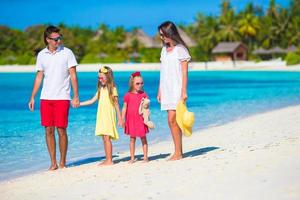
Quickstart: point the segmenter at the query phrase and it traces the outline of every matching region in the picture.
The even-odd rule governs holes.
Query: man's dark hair
[[[44,32],[44,41],[45,45],[48,45],[48,43],[46,39],[46,38],[51,36],[49,35],[52,33],[59,33],[60,29],[59,28],[52,25],[51,25],[47,27]]]

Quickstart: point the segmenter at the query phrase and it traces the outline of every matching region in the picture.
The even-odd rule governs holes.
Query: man
[[[44,32],[44,40],[46,47],[38,53],[36,65],[36,71],[37,71],[29,103],[29,108],[32,112],[34,109],[34,98],[43,80],[43,85],[41,93],[40,102],[41,124],[45,127],[47,148],[50,156],[51,162],[50,170],[55,170],[59,168],[64,168],[66,164],[66,158],[68,143],[67,131],[69,110],[71,97],[70,96],[70,79],[72,84],[73,94],[73,98],[71,102],[72,106],[76,109],[79,105],[78,84],[76,70],[77,62],[72,51],[62,45],[62,36],[59,32],[59,28],[52,26],[48,26]],[[59,166],[57,165],[56,156],[55,128],[56,128],[59,136],[60,159]]]

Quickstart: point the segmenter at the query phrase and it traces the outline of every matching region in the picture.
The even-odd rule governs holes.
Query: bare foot
[[[101,166],[106,166],[115,164],[111,161],[106,160],[104,161],[97,165]]]
[[[59,165],[59,169],[63,169],[68,168],[64,165]]]
[[[60,162],[59,166],[59,170],[60,169],[66,168],[65,163],[66,162]]]
[[[143,162],[144,163],[148,163],[149,161],[149,159],[147,158],[145,159],[144,157]]]
[[[184,157],[181,155],[174,155],[176,154],[172,155],[169,159],[166,160],[169,161],[173,161],[182,159]]]
[[[136,160],[136,159],[130,159],[128,162],[128,164],[132,164],[137,161]]]
[[[58,169],[58,167],[55,163],[55,165],[51,165],[48,170],[49,171],[53,171]]]

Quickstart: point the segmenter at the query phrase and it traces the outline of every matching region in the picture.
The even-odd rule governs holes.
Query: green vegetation
[[[286,57],[285,59],[287,63],[287,65],[292,65],[299,64],[300,62],[300,53],[298,52],[294,53],[296,52],[289,52]]]
[[[221,11],[219,16],[207,16],[201,13],[196,16],[194,23],[180,26],[190,37],[196,41],[197,46],[190,49],[194,61],[207,61],[212,59],[211,51],[220,41],[240,41],[247,45],[250,53],[249,58],[253,60],[260,60],[260,58],[250,52],[260,47],[267,49],[278,46],[282,48],[286,48],[292,45],[299,46],[300,42],[300,0],[291,0],[290,6],[286,8],[281,7],[275,3],[275,0],[270,0],[268,8],[264,10],[260,7],[249,3],[241,12],[236,12],[228,0],[223,0],[220,6]],[[147,48],[139,41],[135,39],[121,48],[120,45],[125,43],[129,33],[122,27],[111,28],[103,24],[96,30],[75,26],[67,26],[63,24],[58,24],[64,37],[64,45],[73,50],[77,58],[80,63],[113,62],[159,62],[160,52],[160,48]],[[4,26],[0,26],[0,64],[35,64],[35,54],[44,47],[43,38],[43,31],[47,25],[30,26],[23,31],[17,30]],[[293,64],[300,63],[300,54],[298,49],[298,52],[288,53],[285,58],[289,64]]]

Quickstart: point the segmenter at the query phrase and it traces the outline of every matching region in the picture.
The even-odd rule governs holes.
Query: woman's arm
[[[118,98],[116,95],[114,98],[115,102],[114,102],[118,118],[118,124],[119,126],[123,126],[123,120],[121,114],[119,105]]]
[[[184,101],[186,101],[187,97],[188,99],[187,94],[187,87],[188,71],[188,61],[183,61],[181,62],[182,72],[182,82],[181,95],[181,99]]]
[[[159,84],[157,98],[157,100],[160,104],[161,100],[161,95],[160,86],[160,82]]]
[[[98,93],[97,91],[93,98],[90,99],[86,101],[80,102],[80,106],[85,106],[90,105],[96,102],[98,98]]]

